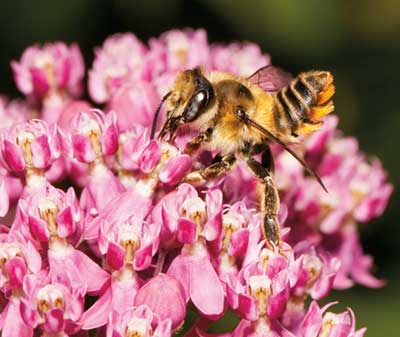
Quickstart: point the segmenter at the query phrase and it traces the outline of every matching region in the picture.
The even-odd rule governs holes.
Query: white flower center
[[[64,309],[65,304],[63,291],[56,285],[49,284],[40,289],[36,297],[37,299],[37,306],[39,311],[45,314],[48,310],[57,308],[58,309]]]
[[[147,320],[140,318],[133,317],[129,322],[126,329],[125,336],[126,337],[144,337],[149,336],[148,332],[149,328],[147,322]]]

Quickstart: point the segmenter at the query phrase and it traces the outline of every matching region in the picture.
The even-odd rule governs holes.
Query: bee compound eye
[[[199,103],[203,101],[206,97],[206,95],[204,91],[199,91],[196,95],[196,99]]]

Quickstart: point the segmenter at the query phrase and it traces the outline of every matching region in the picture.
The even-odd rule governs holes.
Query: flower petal
[[[190,169],[192,164],[191,156],[186,155],[179,155],[172,158],[167,163],[162,169],[159,174],[160,181],[166,184],[170,185],[174,185],[178,183]]]
[[[223,312],[224,306],[224,291],[217,275],[208,257],[199,258],[195,257],[191,259],[190,268],[190,296],[194,304],[199,310],[203,314],[207,316],[214,316],[219,315]],[[207,287],[203,286],[207,283]]]

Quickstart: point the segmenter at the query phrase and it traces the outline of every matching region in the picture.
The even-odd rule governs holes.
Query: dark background
[[[398,188],[400,181],[399,139],[400,129],[399,83],[400,37],[400,2],[395,0],[360,0],[356,1],[336,0],[271,1],[265,0],[205,0],[201,1],[167,0],[140,1],[118,0],[113,1],[97,0],[40,1],[0,0],[0,93],[17,96],[9,65],[11,59],[18,59],[26,47],[34,43],[58,40],[79,43],[89,69],[93,58],[93,48],[101,44],[108,35],[117,32],[131,31],[144,41],[169,29],[187,27],[206,28],[211,42],[228,42],[234,40],[246,40],[258,43],[264,51],[270,53],[273,63],[282,67],[293,73],[311,69],[326,69],[332,71],[335,77],[337,92],[335,99],[336,112],[340,117],[340,127],[347,134],[355,135],[359,140],[362,150],[380,157],[389,174],[389,179],[395,186],[395,191],[387,211],[383,217],[361,228],[364,249],[376,258],[376,274],[388,280],[388,284],[384,289],[374,290],[358,287],[345,291],[333,293],[330,299],[339,299],[342,307],[350,306],[355,310],[359,326],[369,326],[368,336],[398,336],[398,316],[400,312],[400,263],[400,230],[398,224],[400,213]]]

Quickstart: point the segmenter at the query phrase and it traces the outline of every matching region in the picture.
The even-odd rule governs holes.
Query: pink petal
[[[182,243],[191,244],[195,242],[197,239],[197,224],[190,220],[191,219],[183,218],[179,218],[177,222],[177,233],[176,231],[177,239]]]
[[[11,67],[13,71],[14,79],[18,88],[22,93],[27,95],[31,93],[33,88],[32,87],[32,83],[30,74],[28,73],[22,65],[15,61],[11,61]]]
[[[35,94],[36,95],[40,97],[44,96],[46,94],[50,87],[45,71],[39,68],[31,68],[30,70],[32,81],[33,87]]]
[[[25,168],[25,163],[22,150],[21,148],[13,143],[4,138],[3,142],[3,146],[2,150],[3,154],[3,157],[6,163],[10,168],[11,170],[16,171],[23,171]]]
[[[160,181],[166,184],[170,185],[174,185],[178,183],[190,169],[192,164],[191,156],[185,155],[180,155],[175,157],[174,157],[168,161],[159,174]]]
[[[22,287],[24,277],[25,277],[27,270],[27,268],[25,262],[22,258],[18,257],[13,257],[15,258],[10,259],[6,265],[6,269],[10,284],[14,287]]]
[[[111,276],[106,272],[98,265],[82,252],[78,250],[74,250],[71,257],[75,264],[77,269],[81,272],[81,278],[86,281],[87,285],[87,290],[89,294],[98,294],[109,281]]]
[[[135,297],[135,306],[139,306],[144,304],[148,306],[153,312],[159,316],[161,320],[170,318],[172,322],[172,329],[174,330],[182,324],[186,315],[186,303],[183,289],[179,281],[178,281],[173,277],[163,274],[159,274],[148,281],[145,285],[140,288]]]
[[[161,157],[161,150],[159,145],[157,141],[153,139],[150,142],[143,151],[139,158],[139,169],[145,173],[150,173],[155,167],[158,163]]]
[[[190,282],[189,278],[190,268],[190,258],[182,255],[178,255],[172,262],[168,269],[167,275],[171,276],[180,282],[184,290],[185,302],[189,301],[190,293]]]
[[[172,215],[168,212],[167,208],[163,205],[162,206],[161,211],[161,215],[164,227],[170,232],[173,233],[177,230],[177,219]]]
[[[114,270],[118,270],[122,268],[124,266],[125,258],[125,249],[124,249],[119,245],[113,242],[109,242],[106,257],[106,261],[108,266]]]
[[[4,217],[8,212],[9,208],[9,198],[5,182],[4,183],[4,179],[0,184],[0,217]]]
[[[57,232],[60,237],[65,238],[71,235],[75,232],[76,228],[76,225],[74,221],[72,212],[71,207],[67,207],[64,209],[58,214],[56,218],[57,226]]]
[[[246,252],[248,246],[249,236],[249,230],[247,229],[240,229],[232,234],[230,244],[228,248],[228,254],[232,256],[243,256]]]
[[[48,230],[46,221],[43,220],[35,217],[29,216],[29,228],[32,235],[35,239],[39,241],[46,242],[50,239],[50,234]]]
[[[153,250],[152,244],[148,244],[147,246],[143,247],[142,247],[135,252],[134,265],[134,269],[138,271],[146,269],[150,266],[152,258],[152,254]]]
[[[172,333],[171,328],[171,321],[170,319],[166,319],[159,324],[156,329],[153,336],[156,337],[170,337]]]
[[[320,330],[322,326],[322,314],[321,310],[318,305],[314,300],[311,304],[307,313],[303,320],[301,327],[301,336],[304,337],[317,337],[318,333]]]
[[[29,304],[25,302],[25,300],[20,301],[18,317],[19,316],[21,316],[25,324],[29,326],[30,327],[35,328],[41,321],[41,317],[36,308],[32,308]]]
[[[348,211],[346,210],[341,210],[339,209],[329,213],[324,219],[320,225],[320,229],[322,233],[327,234],[332,234],[338,231],[341,226],[342,226],[344,221],[345,221],[346,216],[348,216]]]
[[[105,131],[102,136],[101,143],[102,141],[102,147],[104,155],[109,155],[113,154],[117,151],[118,147],[118,131],[115,125],[111,124]]]
[[[254,321],[257,320],[258,316],[258,312],[257,303],[252,297],[244,294],[239,294],[238,299],[238,311],[242,317],[248,320]]]
[[[151,124],[154,113],[160,101],[160,98],[155,88],[152,83],[148,82],[135,81],[134,83],[125,84],[112,95],[109,106],[110,110],[115,111],[118,117],[118,122],[120,129],[125,131],[135,125],[142,125],[148,128]]]
[[[46,168],[50,163],[50,157],[51,155],[50,148],[47,135],[42,135],[38,137],[37,137],[31,146],[32,152],[32,157],[33,165],[38,168]]]
[[[30,241],[28,241],[24,248],[26,252],[24,255],[28,265],[29,269],[35,274],[41,270],[42,265],[42,261],[41,257],[39,253],[35,248]]]
[[[49,333],[55,333],[62,332],[64,329],[64,311],[60,309],[53,309],[49,311],[47,311],[44,315],[45,317],[44,330]]]
[[[224,308],[224,291],[217,275],[208,257],[198,258],[196,257],[191,259],[190,268],[190,296],[194,304],[199,310],[203,314],[207,316],[213,316],[220,315]],[[203,286],[207,283],[207,287]]]
[[[287,287],[282,290],[276,294],[272,295],[269,299],[268,307],[267,311],[268,315],[271,319],[275,319],[281,316],[285,310],[286,308],[287,301],[289,296],[289,288]]]
[[[82,329],[87,330],[94,329],[102,326],[106,324],[108,320],[109,314],[112,309],[112,293],[110,287],[88,310],[83,313],[81,319],[82,325]]]
[[[89,139],[85,136],[78,134],[74,134],[72,137],[73,148],[76,159],[82,162],[86,162],[88,163],[93,161],[96,159],[96,155],[93,150]]]
[[[26,325],[21,316],[19,308],[20,302],[18,301],[12,300],[9,305],[6,318],[4,324],[1,334],[2,337],[33,337],[33,330],[30,326]]]

